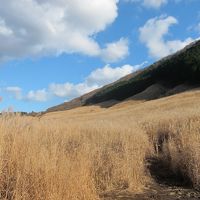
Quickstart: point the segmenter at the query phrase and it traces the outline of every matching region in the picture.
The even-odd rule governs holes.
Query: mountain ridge
[[[119,102],[138,94],[144,91],[148,88],[156,84],[160,84],[160,87],[165,87],[167,90],[165,94],[171,95],[167,93],[167,92],[180,85],[186,84],[187,85],[196,85],[200,80],[200,40],[196,40],[179,51],[160,60],[143,69],[128,75],[127,75],[112,83],[104,86],[103,87],[83,95],[68,102],[49,108],[46,112],[60,111],[72,109],[81,106],[97,104],[107,101],[115,100],[113,101],[119,101]],[[159,96],[166,95],[163,94]]]

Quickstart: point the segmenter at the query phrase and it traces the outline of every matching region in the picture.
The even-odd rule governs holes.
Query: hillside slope
[[[199,176],[199,135],[199,121],[200,109],[199,105],[200,93],[200,88],[196,88],[188,91],[166,97],[144,102],[127,101],[107,109],[105,109],[95,105],[89,106],[84,106],[69,110],[58,112],[53,112],[47,113],[41,117],[40,122],[51,123],[63,123],[67,126],[69,126],[75,122],[77,131],[80,129],[80,124],[84,124],[86,131],[92,125],[99,131],[98,136],[94,141],[99,141],[99,137],[105,131],[105,135],[104,137],[111,141],[112,146],[117,153],[117,157],[115,161],[120,157],[120,147],[124,153],[123,143],[117,142],[109,137],[109,135],[113,127],[118,131],[121,126],[123,130],[123,139],[128,129],[133,137],[135,135],[138,137],[137,133],[139,129],[135,129],[135,125],[142,127],[142,130],[146,130],[150,140],[157,141],[155,138],[157,135],[160,139],[160,134],[164,134],[168,133],[173,135],[170,139],[165,141],[165,151],[158,154],[153,154],[154,156],[149,158],[149,153],[152,151],[148,151],[148,159],[145,160],[145,166],[149,167],[150,174],[149,175],[150,179],[143,190],[137,194],[128,190],[119,189],[106,192],[100,194],[102,200],[152,200],[175,200],[179,199],[188,200],[195,200],[200,198],[200,193],[194,189],[195,186],[187,185],[183,178],[179,173],[182,166],[184,169],[184,174],[187,173],[187,169],[189,169],[189,173],[195,176],[190,167],[196,159],[196,165],[194,165],[198,171],[197,175]],[[170,92],[182,91],[187,88],[180,85]],[[158,85],[154,85],[153,89],[157,88],[163,90]],[[131,142],[132,148],[137,144],[132,141]],[[95,135],[95,131],[93,129],[91,139]],[[174,170],[174,167],[180,167],[180,170]],[[175,144],[178,144],[178,151],[177,151]],[[103,145],[108,147],[108,142]],[[151,87],[146,91],[147,92],[153,88]],[[128,169],[124,168],[127,174]],[[173,171],[179,172],[176,175]],[[127,160],[131,161],[130,156]],[[116,132],[117,138],[120,138]],[[106,130],[102,127],[106,126]],[[140,169],[142,165],[140,162]],[[139,134],[143,135],[140,131]],[[81,137],[81,143],[83,140]],[[108,162],[106,157],[106,163]],[[142,145],[144,148],[145,144]],[[164,159],[169,158],[169,160]]]
[[[145,99],[155,99],[166,95],[170,95],[170,91],[177,87],[177,86],[186,84],[191,86],[194,85],[200,81],[200,40],[199,40],[192,43],[176,53],[165,58],[157,62],[146,68],[135,73],[129,75],[111,84],[105,86],[101,88],[89,93],[82,96],[71,101],[48,109],[47,112],[53,111],[57,111],[66,110],[74,108],[85,105],[90,105],[112,100],[122,101],[133,96],[138,94],[144,91],[150,87],[151,89],[151,93],[156,93],[153,97],[149,97],[145,95],[139,95],[139,97],[145,96]],[[163,88],[160,93],[152,91],[155,85],[159,85],[159,88]]]

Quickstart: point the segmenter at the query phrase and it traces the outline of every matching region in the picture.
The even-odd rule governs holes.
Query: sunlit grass
[[[187,93],[154,101],[139,103],[128,103],[118,107],[109,109],[103,109],[96,107],[85,107],[64,112],[51,113],[41,117],[22,117],[17,115],[5,114],[0,117],[0,195],[1,199],[9,199],[24,200],[34,199],[55,200],[60,199],[79,200],[91,200],[100,199],[101,195],[108,191],[119,190],[128,190],[134,193],[141,192],[147,183],[153,181],[147,168],[147,158],[155,157],[159,157],[162,161],[167,162],[175,173],[181,173],[185,178],[189,179],[195,188],[199,188],[200,184],[200,110],[197,106],[199,101],[199,92]]]

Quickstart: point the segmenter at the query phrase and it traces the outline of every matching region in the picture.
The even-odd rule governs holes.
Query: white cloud
[[[5,23],[1,18],[0,20],[0,35],[6,36],[7,35],[12,35],[13,31],[12,33],[12,30],[7,27],[6,27]]]
[[[158,8],[167,3],[167,0],[143,0],[144,7],[145,6],[147,7]]]
[[[137,70],[142,66],[140,65],[133,66],[129,65],[125,65],[121,67],[112,68],[111,66],[107,65],[105,67],[101,68],[99,68],[94,71],[87,77],[86,81],[87,85],[94,85],[103,86],[103,85],[111,83],[121,78],[122,77],[127,75]]]
[[[75,84],[69,82],[63,83],[51,83],[48,87],[47,89],[38,90],[34,91],[32,90],[28,92],[29,93],[23,95],[22,93],[22,89],[18,87],[7,87],[7,92],[12,93],[13,93],[15,98],[19,100],[37,101],[40,102],[46,101],[53,97],[58,97],[65,98],[69,100],[82,95],[96,89],[105,85],[113,82],[119,79],[124,76],[136,71],[137,70],[144,66],[147,62],[143,62],[142,64],[133,66],[129,65],[124,65],[120,67],[112,67],[108,65],[104,66],[103,68],[99,68],[90,73],[85,79],[85,81],[81,83]]]
[[[128,2],[140,3],[144,6],[148,8],[153,8],[157,9],[160,8],[160,7],[168,2],[168,0],[124,0]]]
[[[105,61],[110,62],[115,62],[126,57],[129,53],[128,42],[128,40],[124,38],[122,38],[118,41],[113,43],[106,44],[106,48],[104,49],[102,49],[102,57]]]
[[[21,0],[15,1],[11,0],[7,0],[0,3],[0,53],[1,51],[0,60],[12,59],[35,56],[56,55],[63,53],[80,53],[92,56],[102,56],[102,50],[98,43],[95,40],[93,36],[101,31],[105,30],[107,26],[114,22],[118,14],[117,0],[58,0],[55,1],[51,0]],[[117,58],[112,57],[116,62]],[[124,57],[123,52],[121,57]],[[121,58],[118,54],[119,60]]]
[[[33,90],[28,92],[26,95],[23,95],[22,92],[22,88],[15,86],[9,86],[11,87],[7,87],[3,89],[6,92],[12,95],[15,99],[19,100],[34,101],[41,101],[39,102],[46,101],[48,98],[48,93],[45,89],[33,91]]]
[[[50,93],[54,95],[55,96],[60,97],[64,97],[68,99],[73,99],[71,98],[77,97],[81,95],[89,92],[93,90],[98,88],[98,86],[97,85],[93,85],[89,86],[85,83],[74,84],[70,83],[66,82],[68,83],[61,84],[53,83],[49,85],[49,89]]]
[[[28,93],[24,98],[25,100],[32,101],[44,102],[48,100],[48,92],[44,89],[40,90],[34,91],[29,91]]]
[[[147,8],[159,9],[161,7],[165,5],[170,2],[173,3],[179,3],[183,2],[190,3],[193,1],[199,1],[197,0],[120,0],[126,2],[138,3]]]
[[[192,38],[188,38],[183,41],[179,40],[167,40],[164,38],[169,32],[169,27],[173,25],[178,23],[177,19],[171,16],[159,16],[161,17],[156,17],[148,20],[145,24],[144,26],[139,29],[141,42],[145,44],[147,47],[151,56],[157,58],[161,58],[168,55],[173,53],[181,49],[194,40]]]

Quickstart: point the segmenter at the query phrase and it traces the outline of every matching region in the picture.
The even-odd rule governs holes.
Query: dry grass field
[[[82,107],[67,111],[51,113],[47,113],[41,117],[27,117],[15,116],[11,114],[7,115],[3,115],[0,119],[0,199],[33,200],[95,200],[106,198],[106,193],[117,191],[122,191],[131,192],[131,194],[142,194],[146,187],[156,181],[151,172],[152,167],[150,165],[152,161],[160,162],[168,170],[164,172],[172,173],[196,189],[200,189],[200,91],[196,90],[150,101],[136,101],[132,100],[118,104],[110,108],[103,108],[96,106]]]

